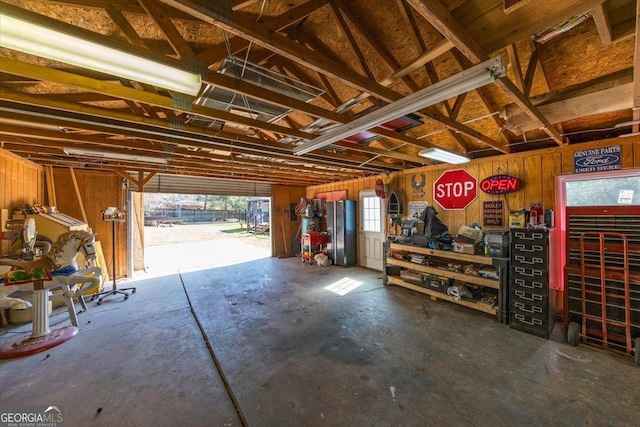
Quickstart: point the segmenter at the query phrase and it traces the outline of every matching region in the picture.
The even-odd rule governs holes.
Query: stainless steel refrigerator
[[[333,264],[347,267],[356,265],[357,261],[357,257],[356,244],[357,240],[356,227],[356,202],[351,200],[340,200],[342,201],[326,202],[327,228],[328,239],[327,244],[327,252]]]

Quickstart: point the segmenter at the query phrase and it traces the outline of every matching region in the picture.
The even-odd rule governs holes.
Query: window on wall
[[[570,181],[566,183],[566,206],[606,206],[629,205],[640,205],[640,176],[630,176],[628,177],[607,178],[599,179],[588,179],[576,181]]]
[[[363,207],[362,205],[363,213],[363,222],[362,227],[365,232],[382,232],[381,215],[381,199],[376,196],[368,196],[363,198]]]

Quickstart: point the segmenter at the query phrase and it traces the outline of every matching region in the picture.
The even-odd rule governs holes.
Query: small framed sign
[[[412,201],[408,203],[409,214],[408,219],[415,219],[419,220],[423,217],[424,213],[428,206],[428,202],[416,201]]]
[[[483,204],[483,225],[487,226],[498,227],[502,227],[504,223],[504,218],[503,201],[485,201]]]
[[[582,173],[606,171],[621,169],[621,145],[616,146],[602,147],[592,149],[582,150],[574,152],[574,169],[575,173]]]

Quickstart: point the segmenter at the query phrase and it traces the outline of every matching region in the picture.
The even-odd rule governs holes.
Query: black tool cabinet
[[[550,246],[550,229],[512,229],[510,253],[511,257],[510,294],[510,327],[545,338],[549,338],[554,327],[554,314],[556,303],[555,298],[556,292],[550,288],[550,272],[549,268]]]

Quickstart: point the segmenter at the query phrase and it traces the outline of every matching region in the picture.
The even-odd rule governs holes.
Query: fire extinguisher
[[[534,206],[529,209],[529,225],[534,227],[537,226],[538,222],[537,211]]]
[[[540,202],[536,205],[537,218],[539,226],[540,225],[544,225],[544,211],[543,204],[544,203]]]

